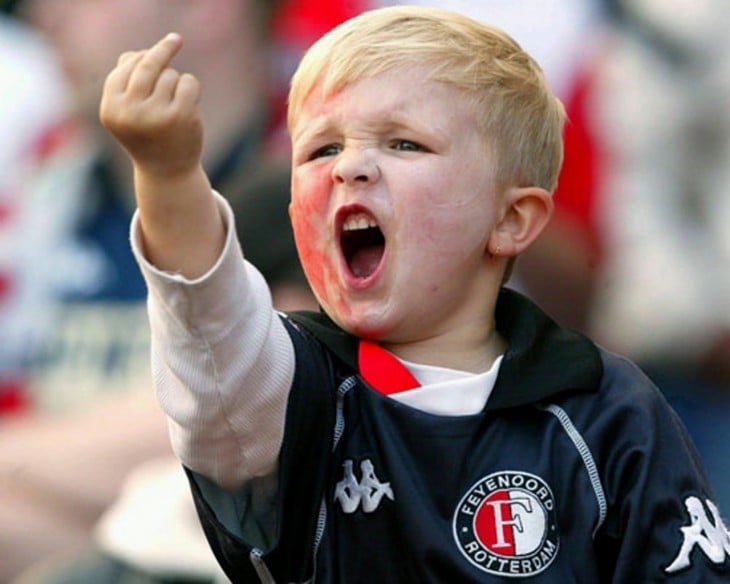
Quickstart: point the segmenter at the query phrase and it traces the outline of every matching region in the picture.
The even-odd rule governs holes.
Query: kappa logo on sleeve
[[[547,483],[537,476],[524,472],[504,471],[491,474],[481,479],[469,489],[458,505],[453,518],[453,532],[460,551],[474,566],[490,574],[517,577],[538,574],[547,568],[557,556],[559,542],[554,497]]]
[[[713,564],[720,565],[730,557],[730,535],[720,516],[718,509],[711,500],[706,500],[706,504],[712,516],[712,521],[708,516],[705,507],[699,498],[692,496],[685,499],[685,505],[690,518],[690,524],[680,528],[684,538],[677,556],[670,565],[665,568],[665,572],[672,573],[682,570],[691,566],[693,549],[698,548]]]

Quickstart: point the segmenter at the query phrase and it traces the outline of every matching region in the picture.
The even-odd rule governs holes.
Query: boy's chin
[[[329,316],[344,330],[349,333],[361,338],[376,341],[381,340],[388,335],[388,331],[392,330],[392,325],[389,321],[388,315],[381,312],[371,310],[367,311],[361,311],[353,310],[346,314],[338,313],[325,309]]]

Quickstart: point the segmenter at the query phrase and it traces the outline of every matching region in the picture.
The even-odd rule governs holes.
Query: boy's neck
[[[506,351],[507,344],[503,337],[492,327],[485,335],[460,337],[456,339],[451,335],[447,335],[422,341],[410,343],[382,343],[383,347],[396,355],[400,359],[414,363],[452,369],[474,373],[482,373],[488,371],[496,359]]]

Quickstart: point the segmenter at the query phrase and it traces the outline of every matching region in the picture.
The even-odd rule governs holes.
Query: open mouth
[[[372,275],[381,263],[385,248],[385,238],[377,223],[370,215],[359,212],[348,216],[343,223],[340,242],[342,251],[349,270],[357,278],[364,279]]]

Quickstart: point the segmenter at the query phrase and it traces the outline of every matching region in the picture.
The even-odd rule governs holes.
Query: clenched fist
[[[100,106],[100,121],[129,153],[137,169],[160,178],[170,178],[187,173],[199,166],[202,153],[203,135],[199,110],[200,88],[197,78],[187,73],[179,73],[169,65],[182,46],[182,39],[177,33],[170,33],[147,50],[128,52],[121,55],[116,66],[107,77]]]

